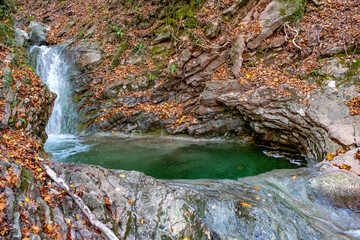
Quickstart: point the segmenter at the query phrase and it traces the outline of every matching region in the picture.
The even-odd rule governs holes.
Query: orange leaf
[[[132,199],[131,201],[130,199],[129,202],[132,206],[133,202]]]
[[[108,206],[110,203],[108,199],[105,199],[105,202]]]
[[[0,202],[0,210],[2,210],[6,208],[6,204],[2,202]]]
[[[260,188],[258,187],[254,187],[255,190],[260,190]]]
[[[239,204],[243,206],[250,207],[251,205],[247,203],[240,201],[239,200]]]
[[[293,183],[296,178],[296,176],[293,176],[292,179]]]
[[[333,158],[332,154],[328,153],[327,156],[327,160],[329,160],[329,161],[333,159]]]

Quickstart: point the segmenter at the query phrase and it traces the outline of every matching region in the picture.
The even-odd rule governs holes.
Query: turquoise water
[[[53,154],[54,161],[80,163],[99,165],[106,168],[139,171],[151,176],[162,179],[235,179],[247,176],[252,176],[276,169],[286,168],[288,169],[297,168],[306,163],[300,160],[296,160],[276,155],[276,157],[269,156],[270,150],[263,148],[231,141],[207,141],[171,138],[147,138],[103,137],[77,138],[67,135],[60,136],[50,136],[45,145],[45,150]]]

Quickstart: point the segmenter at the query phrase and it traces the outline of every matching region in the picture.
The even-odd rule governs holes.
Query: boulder
[[[82,41],[79,45],[71,49],[73,51],[78,55],[79,63],[80,64],[79,68],[82,69],[86,69],[90,70],[97,66],[101,63],[103,59],[102,52],[102,48],[101,48],[99,43],[83,42]]]
[[[30,40],[33,45],[43,45],[47,44],[48,31],[50,31],[50,27],[42,23],[34,21],[32,21],[29,26],[28,28]]]
[[[207,38],[211,39],[215,38],[219,35],[220,29],[220,25],[218,21],[210,21],[204,28],[204,33]]]
[[[171,39],[171,35],[169,31],[163,31],[165,32],[160,32],[156,37],[154,40],[155,45],[157,43],[165,42]]]
[[[269,4],[268,4],[263,12],[262,11],[258,18],[259,20],[259,25],[263,28],[260,34],[254,39],[248,42],[247,46],[251,49],[255,49],[279,27],[304,10],[305,2],[304,0],[292,0],[288,1],[278,0],[274,0]]]
[[[28,40],[29,42],[29,35],[24,31],[18,28],[15,28],[15,40],[19,45],[24,46],[27,42]]]
[[[328,76],[330,76],[339,79],[344,79],[349,71],[350,69],[345,63],[341,63],[341,62],[339,59],[335,58],[330,60],[317,72],[321,75]]]

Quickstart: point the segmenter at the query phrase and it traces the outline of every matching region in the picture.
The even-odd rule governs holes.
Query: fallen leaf
[[[125,175],[124,174],[120,174],[119,177],[124,178],[125,178]]]
[[[31,201],[26,197],[25,200],[27,202]]]
[[[262,199],[260,197],[256,197],[257,201],[258,200]]]
[[[333,155],[329,153],[327,155],[327,160],[329,160],[329,161],[333,159]]]
[[[239,205],[246,206],[246,207],[250,207],[251,205],[247,203],[240,201],[239,200]]]
[[[4,202],[0,202],[0,210],[2,210],[6,208],[6,204]]]
[[[296,178],[296,176],[293,176],[292,179],[293,183]]]
[[[260,188],[258,187],[254,187],[255,190],[260,190]]]
[[[129,202],[132,206],[133,202],[132,199],[131,201],[130,199]]]

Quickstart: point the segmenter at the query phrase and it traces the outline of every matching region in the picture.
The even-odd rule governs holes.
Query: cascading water
[[[48,135],[48,139],[45,145],[45,151],[53,152],[54,147],[58,150],[53,155],[57,159],[60,157],[69,156],[87,150],[89,146],[82,145],[80,140],[74,135],[76,132],[76,121],[77,115],[72,102],[72,88],[70,82],[70,78],[73,70],[71,67],[71,60],[68,59],[61,46],[52,47],[44,46],[33,46],[30,51],[37,72],[41,79],[45,82],[51,91],[57,94],[52,114],[47,124],[46,131]]]
[[[47,135],[73,134],[74,132],[70,124],[71,121],[74,117],[74,112],[72,108],[71,97],[71,90],[69,82],[70,67],[63,58],[61,48],[57,47],[39,46],[33,46],[30,51],[35,61],[37,73],[48,86],[51,91],[57,94],[52,114],[46,128]]]

